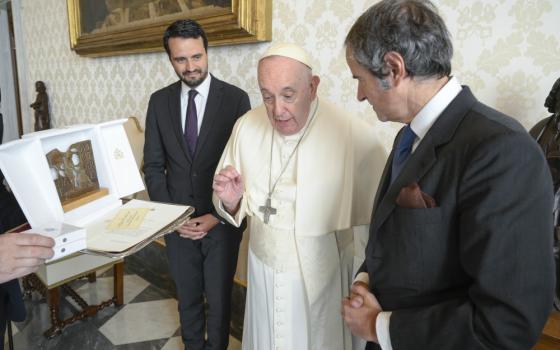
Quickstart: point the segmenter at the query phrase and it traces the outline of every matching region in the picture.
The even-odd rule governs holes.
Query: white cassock
[[[232,165],[240,172],[244,180],[245,190],[238,213],[233,217],[227,213],[214,194],[214,203],[220,215],[235,225],[239,225],[245,216],[249,216],[250,235],[248,265],[248,284],[243,337],[243,349],[334,349],[351,349],[351,338],[340,314],[340,301],[348,292],[354,262],[352,226],[369,224],[374,195],[386,158],[385,152],[376,138],[371,126],[323,100],[315,99],[310,109],[310,115],[319,102],[316,114],[298,134],[285,136],[274,133],[263,105],[251,110],[237,121],[217,169]],[[271,197],[272,205],[277,210],[266,225],[259,207],[264,206],[270,186],[279,178]],[[308,129],[294,155],[290,157],[306,127]]]

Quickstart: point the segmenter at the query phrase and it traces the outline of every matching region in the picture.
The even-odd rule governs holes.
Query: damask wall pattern
[[[480,100],[518,119],[527,129],[549,114],[542,105],[553,83],[560,75],[560,0],[436,0],[435,3],[446,20],[453,38],[455,53],[453,61],[453,72],[463,84],[469,85]],[[94,123],[135,115],[143,122],[149,97],[152,92],[177,80],[164,52],[100,58],[85,58],[77,55],[70,49],[67,17],[66,0],[21,0],[21,9],[26,61],[28,75],[22,78],[22,83],[27,84],[30,102],[34,99],[34,82],[41,79],[46,83],[50,97],[53,125],[60,126],[82,123]],[[378,136],[389,151],[395,132],[402,126],[395,124],[378,122],[369,104],[357,102],[355,98],[356,86],[345,63],[343,43],[345,35],[356,18],[377,0],[273,0],[273,40],[293,42],[304,46],[313,56],[315,72],[321,76],[320,95],[335,102],[376,126]],[[270,43],[261,43],[209,48],[210,71],[216,76],[248,90],[253,106],[260,104],[260,95],[256,79],[256,61]]]

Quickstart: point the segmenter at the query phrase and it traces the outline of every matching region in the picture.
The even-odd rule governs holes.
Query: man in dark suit
[[[231,293],[243,227],[237,228],[220,220],[212,204],[212,182],[215,169],[237,118],[251,109],[247,93],[208,74],[207,53],[207,38],[199,24],[191,20],[180,20],[168,27],[164,35],[164,45],[172,65],[180,80],[152,94],[147,111],[144,154],[144,171],[149,197],[155,201],[192,205],[196,210],[193,218],[174,233],[166,236],[166,247],[171,273],[176,285],[183,342],[188,350],[205,349],[226,349],[228,344],[230,315]],[[205,311],[205,299],[208,306]]]
[[[54,245],[54,239],[36,234],[8,233],[0,234],[0,350],[4,349],[4,338],[7,322],[14,321],[23,321],[25,318],[25,311],[18,278],[24,276],[37,270],[40,265],[44,264],[45,260],[53,256],[54,252],[52,248]],[[20,208],[15,209],[12,205],[18,205],[12,197],[8,198],[0,190],[0,226],[5,227],[4,224],[11,228],[15,218],[22,217]]]
[[[40,265],[44,264],[45,260],[53,256],[54,239],[37,234],[5,233],[0,235],[0,350],[3,349],[5,333],[7,322],[14,321],[23,321],[25,317],[25,310],[18,278],[22,277],[37,270]],[[4,228],[11,228],[25,221],[20,209],[12,194],[0,189],[0,232],[4,232]]]
[[[551,309],[554,285],[552,246],[552,186],[549,172],[539,148],[519,123],[477,101],[468,87],[461,86],[456,78],[451,76],[452,44],[444,22],[430,2],[419,0],[382,0],[364,13],[353,26],[346,39],[346,58],[353,76],[358,80],[357,97],[360,101],[367,99],[381,120],[407,124],[396,138],[376,195],[365,262],[353,285],[350,297],[342,301],[342,315],[353,333],[369,341],[367,348],[398,349],[530,349],[539,336]]]
[[[24,223],[25,218],[13,194],[7,190],[3,183],[4,177],[0,170],[0,350],[4,349],[4,338],[7,322],[16,321],[23,321],[25,317],[25,310],[18,279],[37,270],[40,265],[54,254],[53,248],[55,241],[51,238],[35,234],[3,233],[8,230]],[[0,145],[3,139],[3,117],[0,112]]]

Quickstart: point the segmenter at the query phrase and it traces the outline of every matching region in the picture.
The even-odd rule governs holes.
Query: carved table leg
[[[34,274],[31,274],[29,279],[24,282],[24,287],[28,287],[31,291],[36,290],[47,297],[47,301],[51,317],[51,328],[44,332],[44,336],[48,338],[52,338],[62,333],[63,328],[70,324],[88,317],[94,316],[99,311],[111,305],[119,306],[124,303],[123,290],[124,262],[114,264],[114,296],[110,299],[103,302],[97,305],[88,305],[86,301],[75,292],[69,284],[63,284],[62,286],[53,288],[48,290]],[[61,320],[59,315],[60,297],[62,292],[71,297],[78,305],[81,310],[73,313],[71,317]],[[87,275],[89,282],[96,282],[96,277],[95,272]]]
[[[89,283],[93,283],[96,282],[96,273],[95,271],[87,275],[88,281]]]
[[[125,263],[121,262],[114,265],[113,270],[114,268],[114,292],[115,306],[123,305],[124,301],[123,291],[124,279],[124,264]]]
[[[22,277],[23,296],[25,298],[30,298],[32,293],[33,289],[30,279],[31,279],[31,276],[29,275]]]
[[[42,297],[42,301],[47,295],[47,289],[37,276],[37,275],[33,273],[26,276],[22,279],[23,292],[23,296],[27,298],[31,298],[33,292],[39,292]]]
[[[47,291],[47,299],[51,317],[51,328],[44,332],[45,337],[50,338],[54,337],[62,332],[63,324],[60,320],[59,315],[60,293],[60,288],[56,287],[51,289]]]

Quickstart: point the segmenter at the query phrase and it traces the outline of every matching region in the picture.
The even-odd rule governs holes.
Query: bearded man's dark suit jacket
[[[371,289],[385,311],[392,311],[389,331],[393,349],[529,349],[536,342],[551,309],[554,285],[552,245],[552,186],[549,171],[537,145],[516,121],[478,102],[466,86],[443,112],[408,159],[398,177],[390,185],[392,153],[389,158],[376,196],[365,260],[361,270],[369,273]],[[395,202],[400,189],[416,181],[422,191],[435,199],[436,208],[415,209],[398,207]],[[367,349],[378,348],[377,344],[368,343]]]
[[[152,94],[147,111],[144,154],[144,173],[150,200],[190,205],[197,209],[193,217],[211,213],[219,218],[212,204],[212,186],[215,169],[237,119],[251,108],[247,93],[212,76],[210,88],[194,157],[191,156],[183,136],[181,105],[180,101],[181,81],[177,82]],[[228,340],[230,314],[231,292],[243,227],[239,229],[224,221],[216,225],[202,240],[192,240],[173,233],[166,236],[166,247],[170,270],[176,286],[178,298],[183,340],[189,349],[226,349]],[[207,319],[208,343],[204,341],[205,316],[203,292],[209,305]]]

